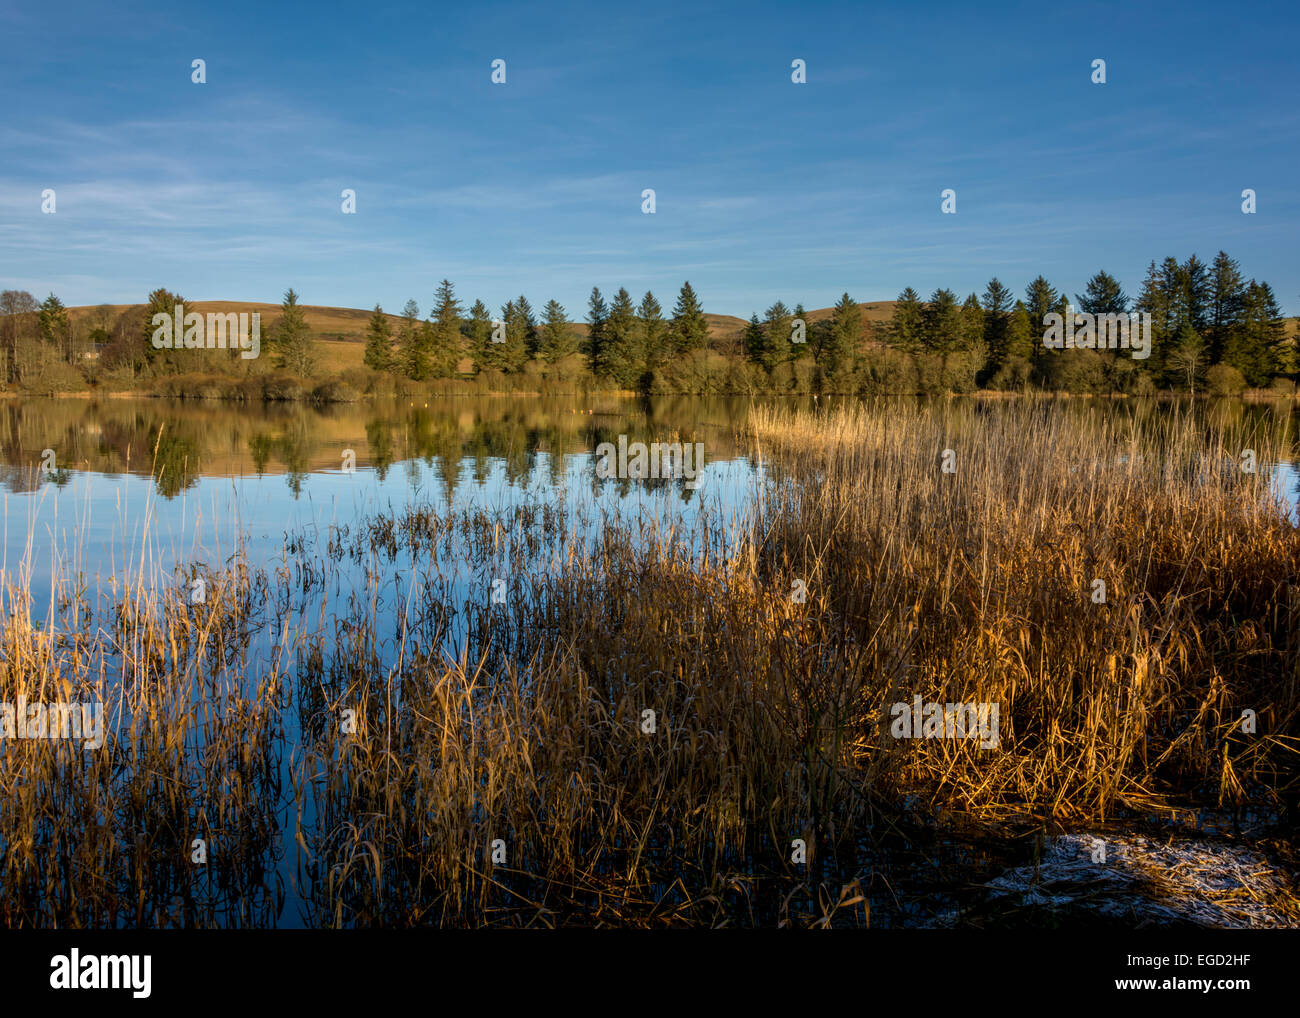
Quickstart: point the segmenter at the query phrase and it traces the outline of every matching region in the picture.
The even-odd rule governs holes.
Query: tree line
[[[936,288],[926,300],[909,286],[899,294],[890,320],[871,323],[848,292],[830,310],[812,315],[778,300],[761,315],[755,311],[738,336],[712,332],[697,293],[685,281],[670,312],[648,291],[638,302],[622,287],[609,299],[593,286],[580,334],[564,306],[552,298],[537,312],[525,295],[508,300],[495,317],[481,299],[465,308],[451,280],[441,280],[426,318],[412,298],[395,320],[376,304],[365,331],[363,362],[368,372],[416,382],[457,378],[467,357],[474,375],[556,371],[618,388],[652,391],[793,391],[888,392],[969,391],[975,387],[1140,393],[1164,388],[1234,390],[1266,387],[1276,378],[1296,370],[1296,351],[1271,285],[1246,277],[1237,262],[1222,251],[1208,265],[1195,256],[1152,261],[1137,296],[1131,298],[1112,274],[1099,270],[1072,299],[1039,274],[1019,297],[995,276],[981,293],[961,299],[950,288]],[[10,385],[76,389],[110,372],[145,381],[167,374],[265,371],[228,350],[224,362],[210,350],[157,350],[153,343],[153,316],[187,302],[180,294],[161,287],[150,293],[146,304],[121,313],[103,304],[73,328],[67,309],[55,294],[39,303],[25,290],[0,293],[0,378]],[[1151,316],[1152,354],[1135,361],[1123,351],[1046,349],[1042,340],[1047,317],[1072,310],[1095,315],[1146,313]],[[290,288],[265,332],[263,347],[274,369],[303,380],[328,370],[297,294]],[[691,374],[683,364],[708,368]]]
[[[1294,339],[1287,336],[1286,322],[1271,285],[1244,276],[1238,263],[1221,250],[1208,266],[1194,254],[1181,262],[1172,256],[1150,264],[1137,297],[1131,298],[1112,274],[1100,270],[1089,279],[1084,292],[1071,298],[1040,275],[1029,283],[1020,299],[994,276],[982,295],[970,294],[963,303],[950,289],[936,289],[925,302],[911,287],[901,292],[882,339],[895,350],[946,357],[965,353],[972,359],[976,383],[996,388],[1020,388],[1030,384],[1073,391],[1106,388],[1123,391],[1170,387],[1194,389],[1206,382],[1261,388],[1296,368]],[[1051,350],[1042,343],[1047,314],[1065,314],[1069,311],[1094,315],[1150,313],[1152,355],[1138,362],[1122,352],[1098,350]]]
[[[637,305],[626,288],[621,288],[608,303],[598,287],[593,287],[588,302],[585,336],[579,337],[571,327],[567,310],[553,298],[537,314],[526,295],[507,301],[495,319],[481,299],[464,312],[451,282],[444,279],[439,285],[429,317],[421,322],[417,302],[408,300],[396,329],[380,305],[375,306],[367,329],[364,363],[371,370],[394,373],[416,381],[456,376],[461,357],[469,355],[475,372],[521,373],[534,360],[552,367],[578,356],[592,375],[625,388],[635,388],[668,359],[708,346],[710,332],[700,302],[689,281],[683,284],[672,312],[668,316],[653,293],[648,291]]]

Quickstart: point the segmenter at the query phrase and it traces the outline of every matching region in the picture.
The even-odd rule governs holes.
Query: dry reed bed
[[[33,627],[27,620],[25,591],[6,580],[0,595],[7,612],[0,638],[0,703],[101,703],[108,736],[101,749],[85,749],[81,739],[5,739],[0,745],[0,917],[5,926],[78,927],[200,925],[266,925],[272,918],[279,889],[267,862],[277,854],[278,759],[285,735],[280,720],[281,676],[271,673],[252,683],[223,644],[248,638],[224,605],[246,605],[254,598],[245,573],[238,571],[211,589],[210,607],[193,612],[176,591],[151,589],[138,580],[110,592],[109,626],[90,631]],[[91,613],[68,594],[61,617],[87,618]],[[197,868],[191,861],[196,837],[207,843],[208,864]]]
[[[907,649],[903,670],[884,703],[920,694],[925,701],[1000,703],[1002,748],[990,753],[946,740],[908,740],[890,772],[966,808],[1103,819],[1117,806],[1152,807],[1160,796],[1183,792],[1239,797],[1252,779],[1276,788],[1294,783],[1298,695],[1297,644],[1300,536],[1264,475],[1240,470],[1242,450],[1253,449],[1260,464],[1274,457],[1279,436],[1208,428],[1192,417],[1175,415],[1130,429],[1103,413],[1065,415],[1056,405],[1027,403],[986,412],[853,412],[818,421],[755,415],[756,438],[799,476],[820,475],[818,485],[783,486],[763,510],[758,572],[806,577],[810,592],[852,635],[892,626]],[[877,723],[858,747],[863,758],[900,750]],[[1255,737],[1237,732],[1246,708],[1259,716]],[[955,474],[939,469],[944,449],[955,452]],[[1092,603],[1095,579],[1106,582],[1106,603]]]

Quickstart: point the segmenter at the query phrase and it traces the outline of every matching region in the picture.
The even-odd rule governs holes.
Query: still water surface
[[[755,489],[756,465],[741,432],[751,400],[670,396],[646,400],[595,396],[568,400],[514,397],[454,398],[418,403],[392,401],[327,408],[149,400],[11,400],[0,404],[0,565],[11,579],[22,565],[30,569],[34,605],[48,598],[51,573],[60,569],[103,578],[130,569],[169,575],[176,564],[198,561],[217,567],[241,550],[251,565],[264,566],[279,560],[287,533],[321,533],[375,515],[421,504],[451,511],[477,507],[499,511],[525,502],[558,502],[604,515],[631,517],[650,511],[692,519],[702,506],[725,513],[739,511]],[[620,434],[632,441],[690,441],[704,443],[706,465],[697,491],[678,481],[599,480],[593,453],[600,442],[617,443]],[[1288,430],[1294,444],[1300,413],[1287,404],[1221,403],[1200,405],[1209,425],[1241,417]],[[1300,492],[1294,456],[1262,466],[1294,510]],[[1107,404],[1115,413],[1162,414],[1165,408],[1128,401]]]

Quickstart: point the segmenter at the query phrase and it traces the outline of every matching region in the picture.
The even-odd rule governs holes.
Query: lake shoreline
[[[349,399],[316,399],[309,395],[281,398],[250,398],[222,395],[188,394],[180,395],[143,390],[89,390],[47,393],[0,390],[0,400],[75,399],[83,400],[114,399],[165,400],[200,403],[263,404],[285,403],[308,404],[345,404],[408,398],[442,398],[511,397],[545,399],[555,398],[614,397],[625,398],[666,397],[761,399],[963,398],[989,400],[1015,399],[1154,400],[1240,400],[1253,403],[1287,401],[1300,403],[1300,390],[1290,393],[1267,390],[1247,390],[1239,394],[1190,393],[1168,390],[1142,394],[1114,392],[1106,393],[1086,393],[1042,390],[1024,391],[982,390],[937,393],[901,392],[861,394],[803,390],[783,392],[715,392],[667,391],[648,393],[625,389],[590,388],[586,389],[509,390],[485,389],[452,392],[413,390],[402,393],[360,393]]]

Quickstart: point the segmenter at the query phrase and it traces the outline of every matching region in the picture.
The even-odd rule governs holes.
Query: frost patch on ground
[[[1290,880],[1259,853],[1247,847],[1190,839],[1161,843],[1139,835],[1107,834],[1104,838],[1075,834],[1049,838],[1038,865],[1012,869],[985,884],[994,899],[1005,898],[1023,907],[1049,907],[1132,921],[1139,926],[1170,921],[1220,928],[1300,928],[1300,907]]]

